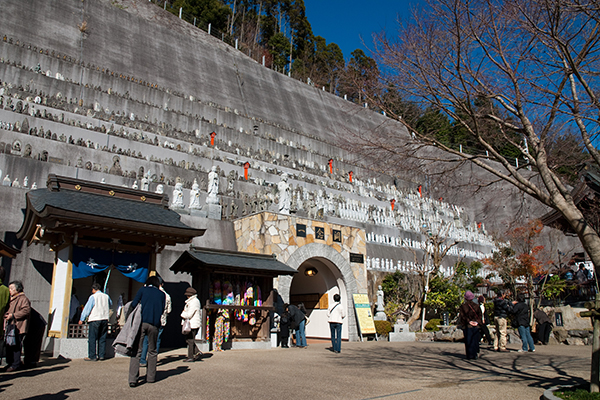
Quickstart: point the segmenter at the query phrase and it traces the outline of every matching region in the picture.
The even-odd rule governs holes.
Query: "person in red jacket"
[[[11,372],[21,368],[22,364],[21,359],[21,352],[23,340],[27,332],[31,310],[30,301],[23,292],[24,288],[22,282],[18,281],[14,281],[9,284],[8,290],[11,296],[7,311],[4,316],[6,326],[13,323],[15,326],[15,341],[14,345],[6,345],[6,359],[8,366],[6,371]]]

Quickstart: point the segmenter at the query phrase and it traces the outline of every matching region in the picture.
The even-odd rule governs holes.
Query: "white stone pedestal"
[[[415,333],[409,331],[409,325],[405,323],[399,323],[397,322],[394,326],[394,332],[389,332],[389,342],[400,342],[415,341],[416,337]]]
[[[222,211],[222,206],[217,204],[207,204],[204,208],[206,209],[207,213],[207,218],[219,220],[221,219]]]
[[[379,311],[374,315],[373,319],[376,321],[385,321],[387,320],[387,316],[386,316],[385,312]]]

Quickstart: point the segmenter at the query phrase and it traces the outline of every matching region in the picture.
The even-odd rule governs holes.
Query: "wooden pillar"
[[[149,276],[157,275],[156,274],[156,254],[155,252],[151,252],[150,254],[149,261],[149,268],[148,266],[149,272]]]
[[[72,246],[66,246],[56,252],[55,257],[50,300],[49,315],[50,326],[48,335],[51,337],[64,338],[68,337],[68,331],[70,302],[72,287],[72,258],[73,250]]]

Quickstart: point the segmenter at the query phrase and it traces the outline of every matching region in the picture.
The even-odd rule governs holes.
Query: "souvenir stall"
[[[51,288],[48,336],[54,338],[54,355],[80,359],[86,355],[86,340],[77,343],[87,336],[83,328],[73,321],[73,288],[79,289],[80,303],[84,303],[88,296],[93,281],[100,283],[112,299],[114,310],[118,313],[119,297],[125,297],[130,300],[149,275],[156,270],[156,255],[167,246],[190,242],[194,237],[203,235],[206,230],[191,228],[180,221],[180,215],[168,208],[168,197],[161,194],[52,175],[48,177],[47,188],[32,190],[26,193],[27,206],[22,227],[17,234],[17,238],[32,243],[47,245],[54,254],[54,265]]]
[[[216,351],[233,348],[257,349],[271,347],[270,329],[276,294],[273,290],[273,279],[280,275],[294,275],[296,270],[276,260],[273,256],[193,247],[181,255],[170,269],[175,272],[190,273],[192,277],[192,286],[197,290],[203,313],[202,319],[203,325],[196,339],[202,351],[212,350]]]

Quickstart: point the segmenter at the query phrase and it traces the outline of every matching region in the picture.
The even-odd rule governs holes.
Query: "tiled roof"
[[[69,190],[51,191],[44,189],[37,189],[27,193],[28,198],[37,213],[42,214],[47,207],[78,213],[115,219],[119,220],[137,222],[158,225],[175,228],[192,229],[180,221],[180,216],[175,212],[157,205],[143,202],[97,194]]]
[[[183,253],[170,269],[176,272],[186,272],[191,273],[197,270],[206,269],[212,270],[217,269],[226,272],[238,273],[249,272],[257,272],[266,273],[272,275],[293,275],[298,271],[277,260],[273,256],[258,254],[217,250],[198,248],[194,248]]]

